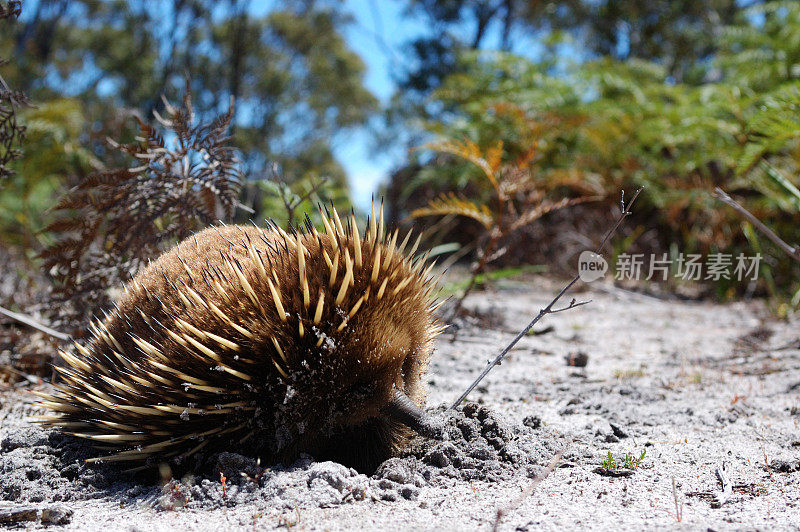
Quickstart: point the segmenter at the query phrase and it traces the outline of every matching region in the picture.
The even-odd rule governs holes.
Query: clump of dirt
[[[210,469],[220,471],[215,475],[208,473],[196,476],[189,475],[179,480],[171,480],[158,490],[143,491],[141,486],[132,487],[123,495],[127,503],[144,502],[159,510],[174,510],[179,508],[208,509],[231,507],[257,501],[266,502],[271,508],[290,509],[297,506],[326,508],[365,499],[370,489],[370,479],[351,468],[332,462],[314,462],[311,457],[303,457],[289,467],[261,468],[256,460],[233,453],[222,453],[213,458],[214,466]]]
[[[386,478],[398,477],[398,471],[402,468],[414,472],[416,476],[421,476],[425,483],[438,484],[444,479],[500,481],[510,478],[522,471],[533,477],[555,451],[547,447],[552,439],[537,437],[537,426],[510,424],[489,408],[473,403],[469,403],[457,411],[448,413],[446,420],[446,436],[443,442],[419,437],[414,439],[402,457],[385,462],[378,470],[376,476]]]
[[[117,499],[121,505],[144,504],[157,510],[225,508],[253,502],[267,503],[270,507],[291,509],[297,506],[326,508],[367,499],[388,501],[415,500],[423,486],[440,486],[456,480],[500,481],[522,473],[534,476],[552,453],[541,441],[552,439],[537,437],[537,427],[509,423],[484,406],[468,404],[456,412],[444,412],[444,407],[439,407],[437,414],[446,420],[443,440],[416,438],[402,456],[386,460],[371,477],[335,462],[316,462],[306,455],[290,466],[264,467],[255,459],[233,453],[220,453],[206,457],[202,468],[177,480],[145,481],[112,464],[86,464],[84,459],[92,455],[92,448],[82,440],[31,424],[25,419],[40,412],[30,405],[19,405],[6,414],[7,425],[0,433],[0,473],[3,477],[0,500],[22,503],[47,503],[95,498]]]
[[[121,469],[101,464],[89,465],[84,462],[85,458],[92,456],[92,449],[82,440],[51,430],[46,430],[27,420],[42,412],[27,405],[21,404],[9,411],[3,420],[4,430],[0,431],[0,474],[3,480],[0,490],[0,500],[29,503],[80,500],[101,497],[132,482],[131,475],[124,474]]]

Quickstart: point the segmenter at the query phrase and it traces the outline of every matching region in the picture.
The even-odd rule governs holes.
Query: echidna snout
[[[345,227],[335,210],[323,215],[324,233],[307,223],[305,231],[289,234],[278,227],[224,226],[210,228],[180,243],[141,271],[128,285],[112,312],[91,326],[91,341],[61,355],[67,366],[56,368],[64,379],[53,396],[45,394],[43,404],[55,412],[45,422],[95,442],[104,453],[94,461],[154,463],[183,460],[199,452],[232,451],[285,463],[304,451],[320,459],[334,459],[366,471],[394,453],[410,438],[407,427],[430,433],[431,425],[419,407],[425,401],[422,380],[438,329],[433,317],[432,292],[435,286],[422,259],[413,259],[415,248],[405,254],[408,237],[398,246],[398,232],[384,237],[382,223],[374,215],[362,238],[352,215]]]

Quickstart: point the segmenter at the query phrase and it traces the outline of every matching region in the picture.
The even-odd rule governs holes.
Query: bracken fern
[[[442,195],[430,201],[427,206],[415,210],[411,213],[412,217],[457,215],[473,219],[483,226],[484,231],[475,247],[479,249],[478,260],[472,268],[470,281],[453,308],[451,317],[456,317],[465,298],[474,287],[478,278],[488,265],[508,251],[501,244],[506,237],[550,212],[583,202],[599,200],[599,190],[593,189],[577,175],[565,170],[551,173],[546,180],[538,179],[535,160],[537,155],[538,143],[534,141],[526,153],[510,162],[504,162],[503,142],[498,142],[484,151],[470,139],[462,141],[450,140],[429,144],[423,147],[457,156],[471,162],[481,170],[480,188],[489,190],[490,201],[485,205],[480,205],[475,201],[451,193]],[[550,199],[548,194],[552,189],[564,185],[585,195],[575,198]]]
[[[0,75],[0,183],[5,179],[12,176],[13,172],[9,166],[12,161],[22,155],[19,146],[25,134],[25,128],[17,122],[17,111],[21,106],[29,105],[27,97],[23,92],[12,90]],[[22,1],[12,0],[4,4],[0,2],[0,20],[19,17],[21,11]],[[0,58],[0,66],[7,64],[7,60]]]
[[[64,215],[44,229],[61,237],[41,253],[45,266],[53,278],[55,300],[68,304],[59,316],[67,327],[79,329],[92,314],[108,306],[110,302],[109,288],[127,280],[145,263],[156,256],[167,246],[220,219],[231,219],[237,206],[242,176],[233,148],[228,145],[228,130],[233,117],[233,101],[228,112],[207,123],[196,124],[189,93],[178,108],[165,101],[165,117],[155,113],[156,120],[167,132],[173,142],[167,142],[158,130],[137,117],[140,133],[133,144],[110,143],[116,149],[131,156],[137,161],[135,166],[93,173],[62,197],[55,208]]]

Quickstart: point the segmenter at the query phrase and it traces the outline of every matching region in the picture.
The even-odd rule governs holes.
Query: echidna
[[[302,452],[369,471],[398,450],[410,436],[407,426],[424,434],[435,426],[419,407],[424,402],[423,377],[439,326],[433,315],[433,281],[423,258],[413,259],[415,248],[405,255],[408,235],[398,247],[398,232],[385,237],[381,216],[372,216],[362,239],[352,214],[345,227],[335,209],[321,214],[326,232],[318,232],[306,217],[305,230],[288,233],[273,223],[266,230],[253,226],[215,226],[188,238],[147,266],[129,282],[112,312],[90,326],[92,336],[84,346],[76,342],[73,353],[59,352],[68,367],[56,367],[64,381],[53,395],[43,394],[43,405],[56,412],[43,422],[90,440],[105,453],[91,461],[124,461],[146,465],[182,460],[202,450],[238,452],[275,462],[291,460]]]

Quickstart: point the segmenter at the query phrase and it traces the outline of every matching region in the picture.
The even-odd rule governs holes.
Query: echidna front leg
[[[437,439],[443,439],[445,433],[443,421],[425,412],[418,406],[404,393],[400,389],[395,389],[394,397],[386,407],[385,412],[388,417],[405,425],[421,435],[427,437]]]

